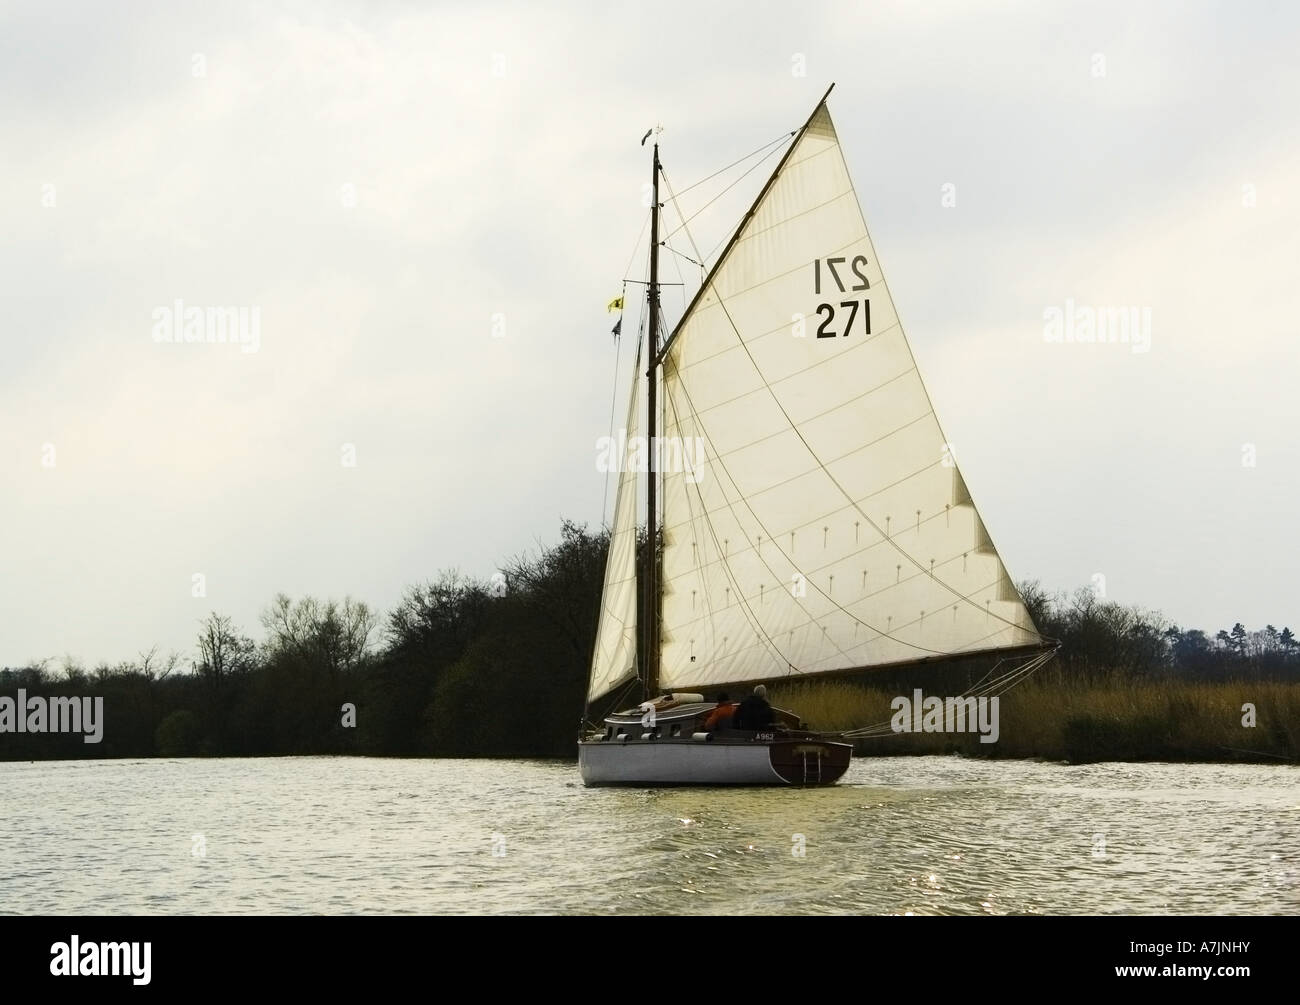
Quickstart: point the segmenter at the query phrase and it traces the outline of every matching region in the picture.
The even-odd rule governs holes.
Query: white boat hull
[[[579,744],[579,769],[584,785],[827,785],[838,779],[848,767],[849,749],[846,745],[817,742],[709,742],[660,740],[631,742],[585,741]]]

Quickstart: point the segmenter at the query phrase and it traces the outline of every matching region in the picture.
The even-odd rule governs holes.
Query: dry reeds
[[[977,733],[894,733],[855,741],[860,755],[960,753],[972,756],[1039,758],[1072,761],[1300,761],[1300,684],[1251,681],[1217,683],[1187,682],[1166,678],[1133,679],[1111,674],[1072,679],[1059,673],[1047,673],[1023,683],[1000,697],[998,740],[982,744]],[[911,691],[887,691],[859,681],[809,681],[771,687],[772,704],[797,712],[814,730],[837,731],[890,722],[894,697],[912,697]]]

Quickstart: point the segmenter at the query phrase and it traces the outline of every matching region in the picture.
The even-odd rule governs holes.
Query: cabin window
[[[680,737],[681,733],[681,725],[673,725],[671,728],[671,737]]]

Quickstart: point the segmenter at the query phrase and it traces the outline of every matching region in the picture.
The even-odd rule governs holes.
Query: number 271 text
[[[835,322],[836,308],[831,302],[818,304],[817,313],[823,319],[817,330],[817,338],[830,338],[849,335],[854,332],[858,316],[862,317],[861,328],[864,335],[871,335],[870,302],[865,297],[862,301],[855,300],[838,302],[839,309],[849,312],[847,321],[839,332],[829,327]],[[856,282],[848,290],[837,266],[842,266],[848,259],[844,257],[831,257],[824,260],[826,269],[841,293],[869,290],[869,282],[861,270],[867,263],[867,258],[861,254],[853,258],[850,264],[850,270]],[[820,296],[822,290],[823,259],[814,259],[814,292]]]

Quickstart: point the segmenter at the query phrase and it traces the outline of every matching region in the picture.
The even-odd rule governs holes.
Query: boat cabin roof
[[[679,721],[696,718],[709,713],[717,706],[715,702],[689,702],[655,710],[655,723]],[[631,709],[607,715],[604,722],[609,725],[619,725],[640,724],[646,713],[640,709]]]

